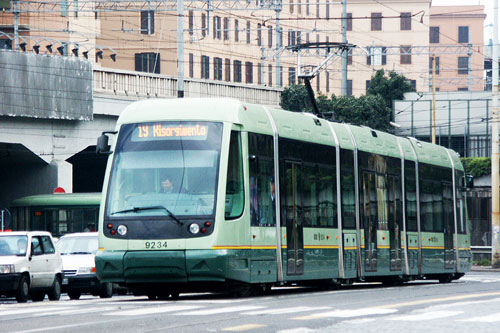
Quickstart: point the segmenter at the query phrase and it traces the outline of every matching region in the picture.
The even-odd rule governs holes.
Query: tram
[[[96,231],[98,225],[99,207],[101,199],[101,193],[58,193],[56,194],[45,194],[28,196],[16,199],[12,201],[10,209],[12,213],[12,228],[19,231],[26,230],[41,230],[51,232],[54,237],[59,237],[67,233],[90,231]]]
[[[269,290],[273,285],[300,284],[314,285],[349,284],[355,281],[380,281],[387,284],[396,284],[417,279],[436,279],[443,283],[460,278],[471,266],[470,237],[463,191],[466,184],[464,170],[457,153],[443,147],[362,127],[326,121],[311,114],[292,112],[230,99],[185,99],[139,101],[128,106],[119,117],[115,132],[106,132],[98,139],[97,152],[110,154],[105,177],[99,220],[99,251],[96,257],[97,274],[101,280],[126,286],[136,293],[152,298],[217,287],[242,295]]]

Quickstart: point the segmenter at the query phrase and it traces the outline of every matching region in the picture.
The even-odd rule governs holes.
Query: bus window
[[[232,131],[230,143],[228,164],[225,209],[225,215],[226,219],[234,219],[242,215],[244,204],[243,176],[243,172],[240,132]]]

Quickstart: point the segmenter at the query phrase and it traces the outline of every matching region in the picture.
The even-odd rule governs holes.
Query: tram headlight
[[[117,227],[117,231],[119,235],[124,236],[127,234],[127,227],[124,225],[120,225]]]
[[[189,227],[189,231],[193,234],[197,234],[200,230],[200,228],[198,224],[194,223],[191,223]]]

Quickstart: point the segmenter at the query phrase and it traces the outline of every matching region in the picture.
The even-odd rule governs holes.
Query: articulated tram
[[[323,285],[351,283],[355,281],[380,281],[389,285],[417,279],[436,279],[444,283],[459,278],[471,267],[470,238],[463,190],[465,185],[464,170],[456,153],[443,147],[366,128],[327,121],[310,114],[291,112],[229,99],[172,99],[139,101],[128,106],[119,118],[115,132],[103,134],[99,139],[98,152],[110,154],[106,172],[99,221],[99,251],[96,257],[97,274],[101,280],[126,286],[136,293],[154,298],[188,291],[221,288],[243,295],[253,291],[265,291],[274,285],[293,284]]]

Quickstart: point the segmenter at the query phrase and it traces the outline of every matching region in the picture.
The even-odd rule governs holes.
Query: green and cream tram
[[[120,284],[153,298],[193,290],[208,290],[217,286],[245,294],[251,290],[263,290],[278,284],[306,284],[351,283],[355,281],[379,281],[390,284],[419,279],[436,279],[444,283],[460,277],[471,267],[470,239],[464,196],[464,171],[457,154],[443,147],[366,128],[326,121],[311,114],[297,113],[246,103],[231,99],[174,99],[141,101],[128,106],[117,122],[116,133],[106,133],[99,139],[98,151],[110,154],[100,211],[99,242],[100,250],[96,258],[97,273],[101,280]],[[113,144],[108,146],[108,136],[112,136]]]

